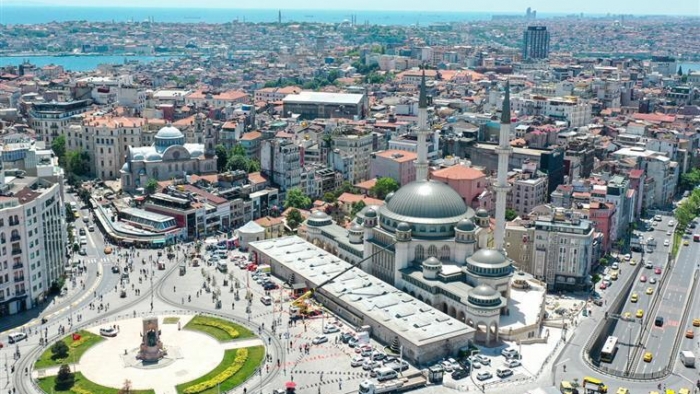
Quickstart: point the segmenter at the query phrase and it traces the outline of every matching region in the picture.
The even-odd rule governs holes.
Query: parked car
[[[497,376],[502,379],[513,375],[513,371],[511,369],[507,368],[499,368],[497,371]]]
[[[320,336],[316,336],[312,341],[313,344],[317,345],[323,343],[328,342],[328,340],[327,336],[323,335],[318,335]]]
[[[522,365],[520,361],[518,360],[510,359],[505,362],[504,365],[509,368],[514,368]]]
[[[85,256],[87,255],[87,252],[85,248],[83,247],[82,247],[79,252],[80,255]]]
[[[500,354],[508,359],[514,358],[517,359],[519,358],[519,354],[518,350],[510,348],[506,348],[508,349],[503,349]]]
[[[365,361],[365,358],[361,356],[358,355],[358,356],[353,357],[351,361],[351,366],[353,367],[357,367],[362,366]]]
[[[8,343],[9,341],[10,345],[28,338],[26,333],[18,332],[19,333],[14,333],[9,335],[8,338]]]
[[[482,365],[487,365],[487,366],[491,364],[491,362],[490,358],[480,354],[476,355],[476,357]]]
[[[371,360],[365,360],[365,361],[362,366],[363,370],[367,370],[368,371],[377,368],[381,366],[379,362]]]
[[[323,333],[325,334],[339,332],[340,330],[336,325],[332,324],[326,324],[323,328]]]
[[[377,361],[382,361],[386,356],[387,355],[381,352],[376,351],[374,352],[373,352],[371,356],[372,360]]]
[[[405,361],[401,360],[399,363],[399,361],[395,361],[391,363],[385,364],[385,367],[391,368],[398,372],[404,371],[408,369],[409,369],[409,364]]]
[[[451,376],[454,380],[459,380],[465,378],[469,376],[469,371],[461,368],[452,373]]]
[[[341,334],[340,333],[340,338],[341,342],[346,343],[347,343],[353,338],[353,334],[348,332],[346,332]]]
[[[116,337],[118,333],[118,331],[116,328],[112,327],[108,327],[106,328],[100,328],[99,333],[100,331],[100,335],[107,337]]]
[[[493,376],[490,372],[486,371],[482,371],[477,374],[477,380],[482,381],[487,380],[492,378]]]
[[[446,361],[442,361],[441,364],[445,372],[451,372],[455,369],[454,368],[453,364],[448,361],[444,360]]]

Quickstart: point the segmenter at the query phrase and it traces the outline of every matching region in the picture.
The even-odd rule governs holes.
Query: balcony
[[[19,269],[23,268],[23,263],[19,262],[14,264],[13,263],[12,269]]]
[[[11,242],[18,241],[21,239],[20,235],[13,235],[11,238]]]
[[[24,282],[23,281],[25,280],[24,276],[20,276],[22,277],[14,277],[13,280],[14,278],[14,283]]]
[[[20,248],[13,248],[11,252],[12,255],[18,255],[22,253],[22,249]]]

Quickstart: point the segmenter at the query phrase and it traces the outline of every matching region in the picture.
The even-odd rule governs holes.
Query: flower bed
[[[241,369],[248,357],[248,349],[243,348],[238,350],[235,358],[232,364],[223,371],[218,374],[211,379],[202,382],[189,387],[182,392],[186,394],[196,394],[217,386],[231,377]]]
[[[177,386],[177,394],[216,394],[230,391],[244,382],[257,371],[261,364],[265,354],[265,350],[263,346],[255,346],[255,347],[236,349],[230,349],[225,351],[223,360],[216,368],[209,373],[197,379]]]
[[[198,315],[191,319],[185,326],[186,329],[201,331],[210,335],[221,342],[228,341],[235,339],[254,337],[252,332],[241,326],[232,322],[208,316]]]
[[[55,358],[51,350],[51,346],[48,346],[38,359],[35,364],[34,368],[38,369],[61,365],[68,362],[69,363],[78,362],[83,354],[91,347],[105,339],[101,337],[90,332],[82,330],[76,333],[82,337],[75,342],[72,338],[72,334],[61,339],[69,348],[68,356],[64,359]]]

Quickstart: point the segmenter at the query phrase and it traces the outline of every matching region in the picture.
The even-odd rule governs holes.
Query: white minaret
[[[494,236],[494,248],[499,251],[504,251],[505,225],[506,197],[511,188],[507,182],[508,165],[510,154],[512,150],[510,146],[510,131],[511,123],[510,119],[511,113],[510,109],[509,82],[506,82],[505,93],[502,110],[500,127],[499,144],[496,152],[498,155],[498,166],[497,181],[494,187],[496,194],[496,224]]]
[[[416,173],[416,181],[428,181],[428,164],[427,153],[428,151],[427,138],[430,133],[430,128],[428,124],[428,115],[427,111],[428,103],[428,99],[426,93],[425,70],[424,68],[422,73],[419,97],[418,124],[417,135],[417,159],[415,163]]]

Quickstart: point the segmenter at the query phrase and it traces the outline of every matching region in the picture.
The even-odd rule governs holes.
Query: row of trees
[[[219,172],[243,170],[249,173],[260,171],[260,164],[257,160],[248,158],[245,149],[242,145],[235,145],[231,150],[227,150],[225,146],[221,144],[215,146],[215,152],[217,156],[217,168]]]
[[[690,195],[680,204],[677,207],[674,211],[674,215],[678,222],[678,230],[683,231],[685,230],[692,220],[700,214],[700,189],[694,189]]]

